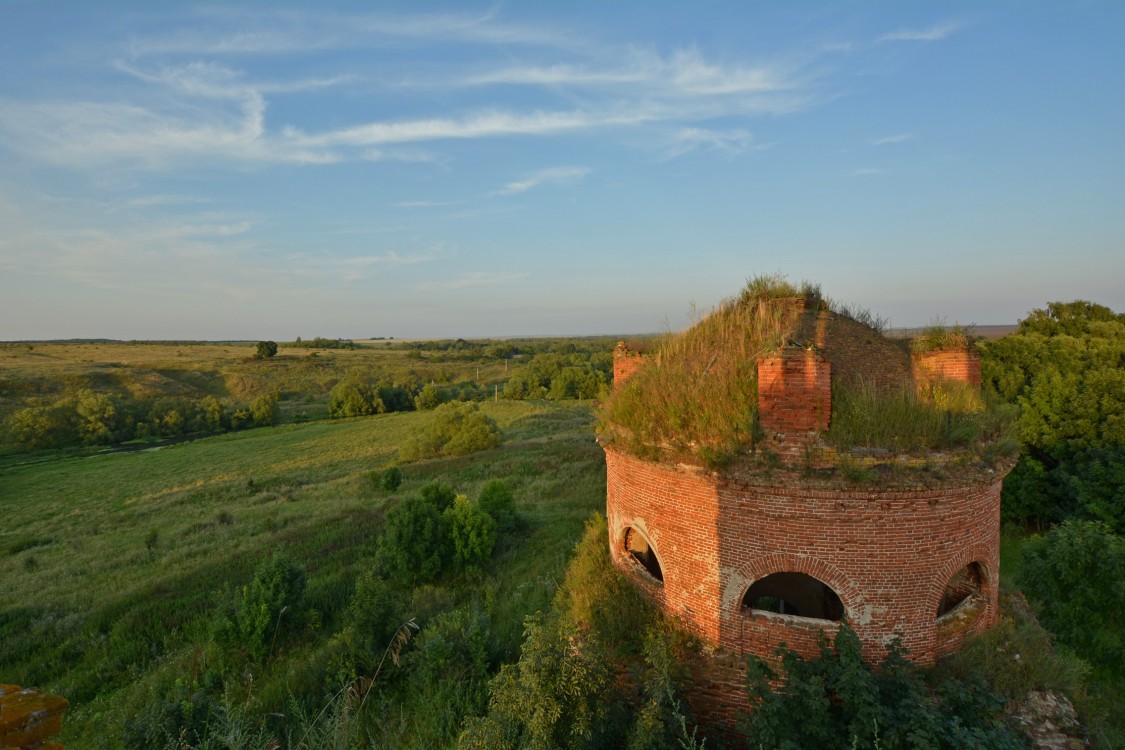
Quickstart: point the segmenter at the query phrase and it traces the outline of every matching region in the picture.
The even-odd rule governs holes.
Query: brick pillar
[[[44,694],[34,689],[22,689],[17,685],[0,685],[0,748],[35,748],[39,750],[61,749],[61,745],[45,740],[61,731],[62,716],[69,704],[65,699],[59,696]]]
[[[618,388],[641,367],[644,362],[644,358],[642,354],[630,350],[624,341],[619,341],[614,350],[614,368],[613,372],[614,382],[614,388]]]
[[[942,379],[962,382],[979,387],[981,383],[981,371],[980,356],[975,349],[966,348],[962,349],[936,350],[922,353],[917,353],[912,356],[912,372],[917,384],[926,384]]]
[[[767,434],[776,433],[796,435],[828,429],[831,405],[830,363],[814,350],[787,348],[769,356],[758,359],[758,405],[760,426]]]

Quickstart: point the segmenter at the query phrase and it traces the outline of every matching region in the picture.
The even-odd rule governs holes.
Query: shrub
[[[256,346],[255,354],[255,358],[260,359],[265,359],[270,358],[276,355],[278,348],[277,342],[272,341],[259,341]]]
[[[434,506],[438,511],[443,512],[452,506],[457,495],[451,486],[439,482],[431,482],[420,488],[419,493],[422,498]]]
[[[421,433],[406,443],[401,450],[402,458],[407,461],[446,455],[464,455],[494,447],[500,443],[500,432],[496,422],[479,410],[479,406],[473,403],[447,403],[436,408],[429,423]]]
[[[464,495],[457,495],[452,506],[446,509],[443,514],[448,525],[453,546],[453,556],[456,561],[466,566],[475,567],[491,558],[496,539],[496,521],[476,503],[471,501]]]
[[[463,750],[481,750],[497,748],[568,748],[627,747],[642,750],[670,747],[696,748],[678,699],[681,674],[677,667],[688,641],[673,627],[662,624],[655,610],[610,563],[605,522],[600,516],[593,518],[567,570],[566,577],[549,613],[530,616],[525,622],[525,638],[518,663],[502,667],[490,684],[489,714],[467,721],[458,746]]]
[[[336,679],[341,682],[349,681],[362,674],[371,674],[401,623],[405,602],[401,588],[393,585],[373,571],[368,570],[362,573],[356,581],[355,589],[344,615],[345,627],[336,637],[336,641],[342,648],[342,653],[337,654],[334,670]]]
[[[450,543],[448,526],[441,513],[435,505],[419,497],[407,497],[387,513],[383,532],[378,543],[378,560],[388,574],[412,585],[433,580],[442,572],[450,556]]]
[[[333,387],[329,395],[328,411],[331,417],[347,417],[362,416],[386,412],[386,407],[373,386],[356,373],[351,373]]]
[[[303,569],[284,555],[277,555],[258,568],[250,584],[242,588],[240,604],[236,616],[237,627],[243,643],[257,660],[261,660],[269,655],[276,640],[294,631],[303,619],[302,605],[306,583],[306,575]]]
[[[427,383],[419,392],[414,401],[415,408],[418,410],[431,410],[437,407],[441,402],[440,393],[437,388],[433,383]]]
[[[1114,534],[1103,522],[1067,521],[1045,535],[1033,538],[1025,542],[1020,580],[1025,592],[1045,625],[1065,643],[1096,663],[1109,664],[1125,664],[1125,540]]]
[[[449,681],[460,683],[468,681],[483,682],[487,675],[489,665],[488,652],[490,625],[488,615],[477,606],[467,606],[453,610],[440,613],[425,626],[414,642],[414,649],[406,658],[406,665],[425,682],[435,684]]]
[[[398,467],[391,466],[385,469],[381,474],[380,485],[383,490],[389,492],[395,492],[403,482],[403,471]]]
[[[479,506],[495,520],[498,532],[510,531],[516,525],[516,518],[513,493],[507,481],[498,479],[493,479],[488,482],[481,491],[478,500]]]
[[[990,692],[979,678],[945,682],[933,693],[927,690],[918,671],[904,657],[900,649],[892,647],[878,671],[862,660],[860,640],[846,622],[839,630],[832,646],[822,637],[821,656],[809,660],[783,647],[779,651],[784,667],[784,683],[778,691],[772,687],[783,679],[765,660],[751,656],[748,667],[748,691],[756,708],[741,727],[751,747],[850,749],[855,747],[910,748],[1002,750],[1026,747],[1022,737],[1005,723],[1002,713],[1004,699]]]
[[[250,411],[254,424],[264,426],[277,424],[279,417],[279,407],[280,393],[278,389],[273,389],[257,396],[251,404]]]

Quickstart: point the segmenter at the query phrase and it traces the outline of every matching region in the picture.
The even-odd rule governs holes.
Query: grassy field
[[[415,379],[427,383],[432,382],[450,392],[471,382],[486,390],[505,385],[514,363],[496,360],[480,363],[457,361],[438,352],[416,352],[393,347],[389,342],[373,342],[369,348],[322,350],[282,346],[275,357],[266,360],[254,359],[254,344],[112,342],[108,343],[72,343],[0,344],[0,422],[27,398],[55,398],[82,388],[109,393],[127,393],[138,400],[165,397],[203,398],[210,395],[225,403],[248,402],[261,393],[277,388],[281,390],[282,422],[326,417],[329,390],[348,372],[359,369],[399,380]]]
[[[229,602],[263,559],[282,550],[305,567],[309,580],[305,599],[319,615],[318,629],[284,655],[259,666],[234,693],[279,711],[290,694],[324,695],[323,652],[352,593],[356,577],[369,563],[385,506],[435,479],[473,496],[491,478],[510,480],[524,524],[518,534],[503,537],[489,568],[470,581],[442,581],[429,597],[453,606],[485,589],[493,599],[492,635],[512,659],[518,654],[523,616],[545,606],[586,517],[604,506],[604,462],[593,438],[590,405],[502,402],[482,407],[504,431],[502,447],[471,456],[405,465],[405,481],[394,497],[374,488],[367,474],[397,461],[397,448],[426,422],[429,413],[414,412],[250,430],[147,451],[68,458],[0,469],[0,501],[5,521],[0,527],[0,681],[40,686],[72,700],[62,740],[77,747],[117,746],[119,730],[130,715],[179,680],[199,680],[206,669],[215,612]],[[395,741],[409,747],[433,728],[412,726],[409,709],[403,714]]]

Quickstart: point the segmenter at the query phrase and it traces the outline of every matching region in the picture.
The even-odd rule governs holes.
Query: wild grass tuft
[[[743,445],[753,442],[757,409],[757,358],[778,348],[796,326],[804,305],[784,305],[773,301],[782,298],[820,299],[819,288],[806,284],[799,288],[777,277],[758,277],[750,280],[738,297],[728,300],[685,332],[663,339],[648,363],[601,405],[602,433],[606,439],[623,441],[628,450],[643,454],[664,449],[679,454],[692,454],[713,466],[731,459]]]
[[[963,349],[968,346],[972,334],[973,326],[964,326],[958,323],[951,327],[946,326],[943,320],[935,320],[918,335],[911,340],[911,349],[916,353],[923,353],[942,350]]]
[[[1015,446],[1012,437],[1016,416],[1012,409],[987,403],[973,387],[959,382],[939,381],[921,392],[909,387],[887,391],[864,381],[848,386],[834,386],[832,419],[826,437],[829,443],[841,449],[880,448],[898,452],[951,449],[976,446],[993,458],[1009,453]]]

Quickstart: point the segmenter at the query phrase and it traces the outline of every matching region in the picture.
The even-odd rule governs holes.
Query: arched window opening
[[[769,575],[754,583],[745,594],[742,604],[744,608],[802,617],[835,621],[841,620],[845,612],[842,602],[832,588],[817,579],[802,573],[784,572]]]
[[[974,562],[964,567],[951,578],[941,598],[937,611],[937,617],[943,616],[974,595],[981,593],[984,583],[983,567],[978,563]]]
[[[625,532],[624,544],[625,548],[645,569],[656,580],[663,583],[662,570],[658,559],[645,537],[630,527]]]

